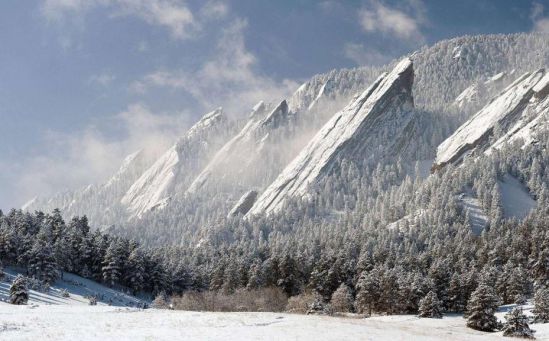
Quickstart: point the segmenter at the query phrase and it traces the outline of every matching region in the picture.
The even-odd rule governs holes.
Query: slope
[[[279,211],[287,198],[305,195],[311,185],[328,173],[338,157],[353,156],[368,159],[377,159],[387,153],[392,148],[391,141],[395,140],[408,124],[412,116],[413,104],[412,94],[413,74],[413,66],[410,59],[403,59],[391,73],[380,76],[371,86],[355,99],[344,109],[335,115],[318,133],[294,160],[286,168],[280,175],[265,191],[250,210],[249,215]]]

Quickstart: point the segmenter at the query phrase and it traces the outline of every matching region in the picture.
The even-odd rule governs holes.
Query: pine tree
[[[536,291],[534,298],[534,307],[533,311],[534,317],[533,319],[534,323],[549,323],[549,288],[541,288]]]
[[[434,291],[430,291],[420,302],[419,313],[419,317],[432,318],[442,318],[442,314],[441,310],[440,303],[436,294]]]
[[[368,315],[371,315],[373,310],[377,308],[380,296],[379,275],[379,271],[375,269],[368,273],[363,272],[358,281],[357,286],[358,293],[356,299],[357,310],[361,312],[368,312]]]
[[[123,254],[123,250],[121,249],[121,245],[117,240],[113,240],[109,246],[106,252],[103,264],[104,265],[102,269],[103,279],[106,283],[112,287],[120,281],[122,277],[122,270],[124,265]]]
[[[498,327],[498,323],[495,314],[499,303],[494,291],[491,287],[483,283],[481,283],[473,293],[467,305],[468,312],[467,325],[470,328],[482,331],[486,331],[490,332],[496,330]]]
[[[516,307],[505,315],[506,321],[503,328],[503,336],[514,337],[526,338],[533,339],[534,331],[531,330],[528,325],[528,320],[527,316],[523,314],[523,312],[521,308]]]
[[[35,278],[43,281],[48,284],[53,284],[58,277],[58,272],[57,265],[55,261],[55,257],[49,241],[39,234],[39,235],[28,255],[28,265],[27,267],[29,275]]]
[[[10,297],[9,299],[11,304],[19,305],[23,305],[27,303],[29,296],[27,288],[27,282],[26,278],[21,275],[18,275],[11,285],[10,290]]]
[[[133,293],[135,294],[144,288],[144,263],[143,256],[141,252],[137,247],[130,253],[128,260],[127,268],[128,268],[126,281],[128,286],[132,289]]]

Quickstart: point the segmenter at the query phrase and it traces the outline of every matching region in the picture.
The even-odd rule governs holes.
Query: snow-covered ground
[[[394,340],[502,340],[501,333],[485,333],[465,328],[465,321],[461,316],[455,315],[439,319],[422,319],[409,315],[374,317],[366,319],[272,313],[218,313],[175,311],[150,309],[122,308],[102,306],[66,305],[15,306],[0,302],[0,340],[202,340]],[[537,324],[530,326],[537,330],[535,336],[540,340],[549,339],[549,324]]]
[[[47,292],[43,292],[32,290],[29,293],[29,305],[89,305],[89,296],[96,296],[98,305],[110,305],[123,307],[130,306],[140,306],[141,303],[149,303],[149,301],[140,299],[122,292],[70,273],[64,273],[63,278],[56,281]],[[15,277],[20,272],[12,268],[4,269],[5,277],[0,283],[0,304],[8,301],[9,295],[9,290],[11,283]],[[62,291],[65,290],[69,293],[69,297],[63,297]]]
[[[31,291],[29,304],[20,306],[12,305],[5,302],[8,296],[9,284],[16,274],[15,269],[8,269],[7,278],[0,283],[0,340],[199,340],[411,340],[501,340],[501,333],[483,333],[466,328],[462,315],[449,315],[441,319],[421,319],[411,315],[380,316],[371,318],[314,316],[280,313],[229,313],[176,311],[152,309],[144,310],[132,307],[140,303],[139,299],[72,274],[64,273],[64,280],[58,280],[47,293]],[[532,328],[537,331],[535,335],[538,340],[549,340],[549,324],[533,324]],[[95,306],[89,306],[86,296],[98,295],[104,298]],[[512,306],[502,306],[497,315],[500,320]],[[71,297],[62,297],[61,289],[66,289]],[[530,314],[532,305],[524,306],[526,314]],[[112,307],[106,304],[112,300]]]
[[[527,188],[516,178],[506,173],[502,181],[498,181],[498,185],[501,195],[504,214],[506,218],[511,218],[524,219],[530,212],[530,211],[536,207],[536,202],[530,195]]]

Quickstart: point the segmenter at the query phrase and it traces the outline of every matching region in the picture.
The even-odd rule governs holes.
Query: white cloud
[[[194,71],[182,70],[159,70],[149,74],[132,84],[131,90],[141,93],[152,87],[163,87],[182,90],[190,94],[207,109],[221,105],[229,112],[237,112],[250,110],[251,106],[260,100],[273,101],[279,100],[285,97],[299,85],[292,80],[283,80],[279,82],[255,71],[258,62],[255,56],[247,50],[244,40],[244,31],[248,24],[243,20],[235,20],[231,25],[223,30],[220,38],[217,43],[216,50],[213,56],[205,61],[199,69]]]
[[[108,72],[103,72],[101,73],[96,75],[92,75],[89,80],[89,83],[101,85],[101,86],[106,87],[112,83],[116,78],[117,77],[113,74]]]
[[[365,32],[372,33],[377,32],[390,35],[400,39],[413,39],[420,43],[424,42],[425,38],[421,31],[422,26],[426,23],[425,10],[424,4],[419,0],[409,0],[401,5],[403,7],[392,7],[379,0],[370,0],[367,5],[362,8],[359,12],[360,25]]]
[[[203,21],[222,18],[228,12],[228,8],[225,3],[218,1],[211,1],[206,3],[200,11],[199,16],[195,16],[187,4],[185,0],[45,0],[41,8],[42,14],[48,19],[54,21],[61,21],[81,16],[93,9],[100,7],[109,9],[111,17],[128,16],[137,17],[151,25],[159,26],[167,28],[175,39],[186,39],[193,38],[196,32],[200,31],[201,27]]]
[[[547,33],[549,33],[549,17],[544,16],[544,6],[540,3],[533,3],[530,17],[533,23],[533,31]]]
[[[106,124],[120,130],[120,134],[114,139],[105,135],[102,128],[90,126],[83,130],[69,133],[65,133],[50,131],[46,133],[44,144],[48,146],[47,152],[25,158],[21,158],[19,163],[10,166],[10,174],[18,174],[14,180],[17,190],[15,201],[21,203],[37,195],[46,196],[56,193],[68,188],[76,189],[91,183],[99,183],[104,181],[113,174],[120,165],[121,160],[132,152],[142,149],[148,156],[155,156],[164,151],[177,139],[189,124],[183,119],[191,116],[187,113],[179,113],[175,115],[153,113],[148,108],[141,104],[132,104],[126,110],[111,117]]]
[[[348,58],[353,61],[358,65],[367,65],[371,66],[384,64],[391,60],[391,57],[380,52],[376,50],[368,50],[363,44],[353,43],[346,43],[344,46],[344,55]]]
[[[229,10],[227,5],[223,2],[219,1],[209,1],[202,7],[201,12],[202,16],[207,19],[219,19],[225,17],[228,13]]]

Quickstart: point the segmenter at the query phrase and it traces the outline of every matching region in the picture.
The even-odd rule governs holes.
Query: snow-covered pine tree
[[[118,240],[113,240],[109,246],[106,252],[105,257],[103,261],[103,265],[104,265],[102,269],[103,279],[108,285],[113,286],[121,279],[122,275],[122,270],[124,265],[123,252],[121,244]]]
[[[360,277],[357,284],[357,288],[358,292],[356,298],[357,310],[361,312],[367,312],[370,316],[373,310],[377,307],[380,295],[379,276],[379,272],[376,268],[370,272],[363,272]]]
[[[442,318],[442,315],[440,303],[436,294],[434,291],[430,291],[420,302],[419,311],[419,317],[430,318]]]
[[[19,305],[23,305],[27,303],[29,297],[26,278],[21,275],[18,275],[11,285],[10,290],[10,295],[9,300],[11,304]]]
[[[534,339],[534,331],[529,328],[528,323],[528,318],[523,312],[521,308],[516,307],[505,315],[506,321],[503,328],[503,336],[525,338]]]
[[[534,304],[533,315],[534,313],[533,322],[536,323],[549,323],[549,288],[539,288],[536,292],[534,298]]]
[[[353,296],[349,287],[343,282],[338,288],[332,295],[331,300],[331,305],[334,312],[340,312],[344,313],[351,312],[353,307]]]
[[[492,332],[498,328],[498,323],[496,317],[494,315],[497,309],[499,301],[493,289],[485,283],[480,283],[476,290],[473,293],[467,305],[468,312],[467,325],[470,328],[482,331]]]
[[[144,280],[145,272],[143,256],[139,248],[134,248],[129,256],[127,268],[128,268],[126,281],[128,285],[132,290],[134,294],[135,294],[144,288]]]

